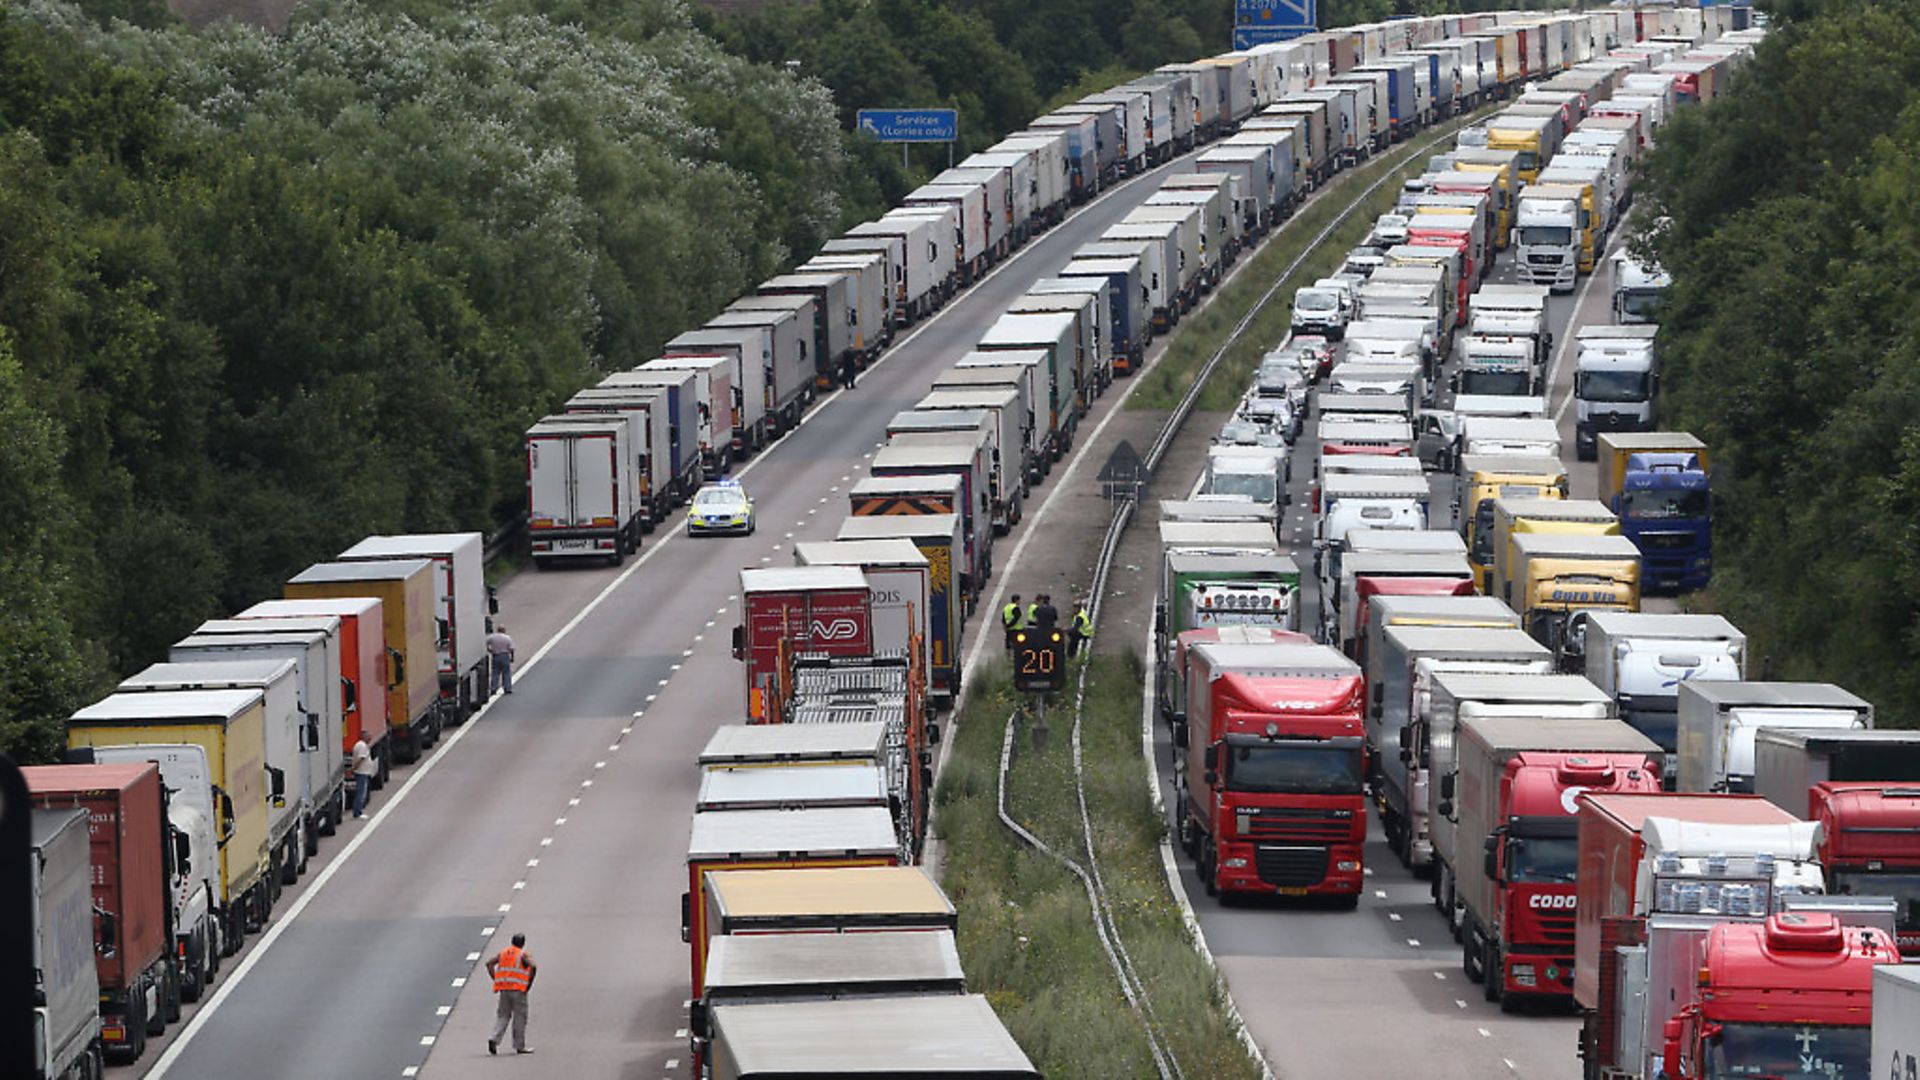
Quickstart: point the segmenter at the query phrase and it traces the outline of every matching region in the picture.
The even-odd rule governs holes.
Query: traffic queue
[[[208,620],[173,645],[167,658],[124,680],[113,693],[75,712],[68,722],[66,764],[24,768],[33,807],[42,957],[46,1076],[97,1075],[102,1062],[131,1063],[212,984],[223,962],[269,922],[276,902],[348,816],[362,817],[369,791],[385,785],[392,763],[413,761],[484,704],[498,680],[489,647],[495,601],[484,579],[480,533],[372,536],[288,579],[282,599],[262,601],[226,619]]]
[[[1157,701],[1173,732],[1176,831],[1208,892],[1325,898],[1353,908],[1361,891],[1369,803],[1402,866],[1431,880],[1432,899],[1461,945],[1463,972],[1506,1011],[1571,1002],[1583,1020],[1579,1048],[1586,1077],[1866,1076],[1897,1037],[1870,1030],[1875,1014],[1911,1016],[1917,980],[1896,966],[1920,951],[1920,734],[1875,730],[1873,705],[1833,684],[1750,680],[1745,636],[1721,615],[1641,611],[1641,595],[1699,589],[1711,575],[1709,449],[1688,433],[1657,430],[1651,391],[1658,291],[1612,307],[1622,324],[1574,328],[1578,446],[1565,448],[1548,408],[1548,297],[1590,275],[1631,195],[1629,163],[1671,109],[1711,95],[1756,39],[1743,31],[1704,45],[1655,39],[1620,48],[1537,85],[1433,159],[1337,274],[1299,290],[1290,338],[1270,354],[1212,449],[1192,499],[1161,503],[1162,566],[1155,636]],[[1311,543],[1286,544],[1292,448],[1310,426],[1315,438],[1309,485]],[[1571,500],[1566,450],[1594,463],[1599,500]],[[1519,285],[1482,285],[1501,246],[1511,247]],[[1623,265],[1620,284],[1645,291],[1654,273]]]

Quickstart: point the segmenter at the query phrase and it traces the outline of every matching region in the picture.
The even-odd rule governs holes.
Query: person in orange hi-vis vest
[[[526,1028],[528,1020],[528,1006],[527,997],[537,973],[537,967],[530,953],[525,950],[525,934],[516,932],[512,937],[510,946],[503,948],[484,965],[493,980],[493,988],[497,995],[496,1025],[487,1045],[490,1054],[497,1054],[499,1044],[511,1024],[513,1045],[517,1054],[530,1054],[534,1051],[526,1044]]]

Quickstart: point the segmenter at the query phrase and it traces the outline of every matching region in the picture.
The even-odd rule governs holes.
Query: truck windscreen
[[[1519,243],[1528,246],[1566,246],[1571,244],[1573,239],[1573,230],[1566,226],[1552,226],[1526,225],[1519,228]]]
[[[1531,390],[1531,374],[1524,370],[1489,371],[1468,369],[1461,373],[1460,393],[1485,395],[1524,396]]]
[[[1214,473],[1207,490],[1207,494],[1244,496],[1259,504],[1270,505],[1275,501],[1275,484],[1272,476],[1252,473]]]
[[[1628,492],[1625,498],[1627,518],[1639,520],[1680,520],[1706,518],[1709,514],[1709,494],[1704,491],[1657,491],[1642,490]]]
[[[1657,321],[1658,310],[1660,301],[1660,289],[1628,289],[1621,292],[1619,299],[1620,309],[1623,314],[1638,321],[1649,322]]]
[[[1896,905],[1895,928],[1904,933],[1920,930],[1920,871],[1897,872],[1832,871],[1833,892],[1840,895],[1883,896],[1893,897]]]
[[[1609,403],[1635,403],[1647,401],[1650,397],[1651,374],[1646,372],[1600,371],[1584,371],[1576,375],[1576,396],[1586,401]]]
[[[1870,1028],[1788,1024],[1725,1023],[1704,1045],[1705,1080],[1735,1080],[1739,1078],[1771,1077],[1777,1080],[1864,1080],[1869,1076]]]
[[[1229,790],[1254,793],[1337,795],[1359,794],[1362,790],[1361,750],[1352,744],[1281,743],[1228,743],[1227,786]]]
[[[1507,875],[1509,881],[1540,883],[1574,883],[1578,860],[1577,837],[1516,837],[1509,841]]]

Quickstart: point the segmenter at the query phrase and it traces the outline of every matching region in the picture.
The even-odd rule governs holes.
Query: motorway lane
[[[220,995],[141,1062],[155,1074],[200,1078],[415,1075],[452,1014],[455,1032],[476,1031],[491,1008],[487,989],[463,987],[479,954],[491,954],[491,930],[529,929],[531,947],[548,972],[534,998],[544,1074],[573,1068],[646,1074],[683,1055],[685,952],[677,931],[681,863],[695,778],[691,762],[712,728],[741,715],[738,668],[726,649],[741,566],[789,563],[791,539],[829,539],[844,514],[844,498],[896,411],[909,407],[1011,300],[1144,199],[1152,185],[1125,184],[1038,240],[903,341],[848,394],[832,394],[787,440],[735,471],[755,494],[760,530],[753,538],[690,542],[668,523],[626,567],[522,575],[503,590],[501,620],[513,629],[524,660],[516,694],[496,701],[418,768],[398,772],[367,823],[352,823],[298,890],[283,899],[268,948],[255,941],[222,971]],[[466,1076],[485,1050],[474,1037],[427,1071]]]
[[[1461,950],[1432,904],[1427,880],[1413,878],[1388,848],[1375,818],[1366,850],[1367,886],[1356,913],[1278,900],[1224,906],[1203,891],[1190,859],[1174,847],[1182,887],[1250,1031],[1275,1072],[1282,1076],[1323,1075],[1334,1062],[1342,1075],[1474,1080],[1502,1076],[1573,1080],[1580,1072],[1575,1046],[1578,1023],[1567,1010],[1541,1010],[1537,1014],[1505,1015],[1461,971]],[[1551,297],[1548,315],[1556,343],[1549,373],[1549,409],[1558,411],[1573,497],[1593,497],[1596,466],[1573,459],[1572,328],[1610,320],[1611,272],[1604,264],[1570,296]],[[1303,612],[1318,612],[1318,587],[1311,582],[1313,525],[1308,489],[1317,450],[1311,417],[1293,453],[1293,499],[1282,532],[1303,572]],[[1183,433],[1168,464],[1181,463],[1184,473],[1162,468],[1166,488],[1155,494],[1171,499],[1195,482],[1209,430]],[[1169,774],[1170,746],[1165,724],[1153,722],[1162,801],[1176,806]],[[1455,485],[1450,475],[1431,474],[1435,527],[1447,527]],[[1515,283],[1510,255],[1502,255],[1489,282]],[[1151,506],[1139,528],[1153,531],[1158,506]],[[1130,611],[1130,620],[1150,626],[1150,614]],[[1614,231],[1614,250],[1626,235],[1624,226]],[[1648,601],[1648,611],[1671,601]]]

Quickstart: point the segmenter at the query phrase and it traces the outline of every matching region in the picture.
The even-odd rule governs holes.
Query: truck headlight
[[[1248,860],[1242,857],[1232,857],[1225,859],[1222,863],[1223,867],[1229,869],[1245,869],[1248,865]]]
[[[1359,870],[1360,866],[1359,861],[1343,859],[1336,861],[1335,866],[1336,870],[1343,872],[1353,872]]]

